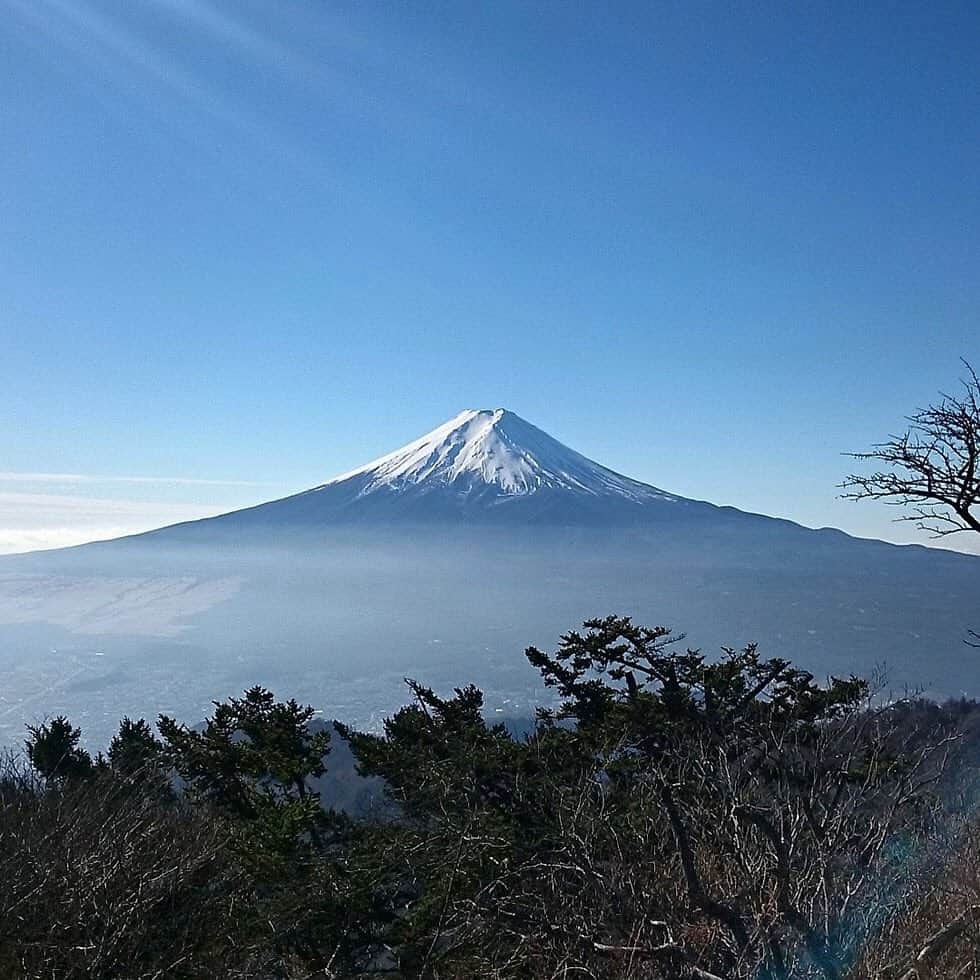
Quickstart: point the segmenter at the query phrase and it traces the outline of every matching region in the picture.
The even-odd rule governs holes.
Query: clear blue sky
[[[54,543],[221,509],[303,488],[397,446],[467,407],[507,407],[606,465],[679,493],[869,535],[914,539],[884,508],[834,499],[849,462],[838,454],[894,432],[905,413],[955,384],[961,355],[980,360],[980,7],[978,3],[353,3],[190,0],[0,0],[0,543]]]

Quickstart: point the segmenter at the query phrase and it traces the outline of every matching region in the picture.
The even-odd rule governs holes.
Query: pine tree
[[[318,794],[310,789],[307,781],[325,773],[324,757],[329,751],[329,731],[309,731],[314,709],[291,700],[279,703],[271,692],[257,685],[245,692],[243,697],[215,703],[215,712],[199,732],[162,715],[157,723],[171,764],[186,783],[190,797],[212,805],[243,828],[244,848],[257,857],[286,852],[307,838],[317,841],[317,828],[324,820]]]
[[[81,730],[72,726],[66,716],[59,716],[40,725],[27,726],[29,736],[25,743],[28,759],[35,770],[46,780],[52,783],[61,784],[69,780],[86,777],[93,772],[93,762],[88,752],[79,746]]]

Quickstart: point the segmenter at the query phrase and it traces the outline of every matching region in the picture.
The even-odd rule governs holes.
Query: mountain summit
[[[679,508],[704,507],[618,473],[583,456],[510,411],[500,408],[481,410],[469,409],[401,448],[300,494],[201,522],[210,525],[309,525],[419,521],[483,522],[492,521],[579,524],[632,523]]]
[[[449,492],[462,496],[507,498],[557,490],[597,498],[609,495],[637,503],[675,499],[665,492],[623,476],[584,457],[508,410],[470,410],[463,412],[427,434],[392,453],[326,482],[318,491],[354,480],[360,483],[358,494],[361,498],[383,491],[401,493]]]

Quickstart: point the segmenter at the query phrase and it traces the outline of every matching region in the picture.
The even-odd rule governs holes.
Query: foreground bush
[[[268,957],[260,934],[233,948],[223,938],[236,933],[241,940],[242,909],[248,907],[250,884],[229,850],[225,829],[194,810],[164,805],[104,771],[84,781],[44,787],[9,764],[0,784],[0,976],[61,978],[253,976],[252,964]]]
[[[385,973],[407,977],[826,978],[972,976],[979,873],[971,760],[976,744],[973,705],[873,704],[866,683],[850,677],[823,684],[783,660],[763,660],[753,646],[708,663],[697,651],[680,651],[670,633],[611,616],[565,636],[553,656],[532,648],[526,656],[563,700],[522,740],[484,721],[480,691],[461,687],[450,699],[412,682],[413,702],[387,720],[383,736],[339,727],[365,775],[383,778],[392,804],[382,818],[353,820],[320,808],[313,787],[325,764],[328,734],[310,729],[311,711],[257,688],[221,705],[200,732],[161,718],[159,739],[145,723],[125,720],[105,759],[84,757],[68,720],[32,730],[29,748],[38,776],[9,767],[0,784],[0,975],[15,978],[329,978]]]

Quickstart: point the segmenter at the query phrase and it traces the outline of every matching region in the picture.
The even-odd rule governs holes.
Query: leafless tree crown
[[[906,419],[910,426],[903,436],[891,436],[887,442],[876,445],[868,452],[847,454],[858,460],[873,461],[884,468],[867,475],[851,474],[842,485],[845,499],[876,499],[910,509],[899,520],[913,521],[920,528],[940,537],[963,531],[980,532],[980,380],[971,365],[963,360],[967,375],[962,381],[963,391],[957,396],[942,394],[939,403],[919,410]]]

